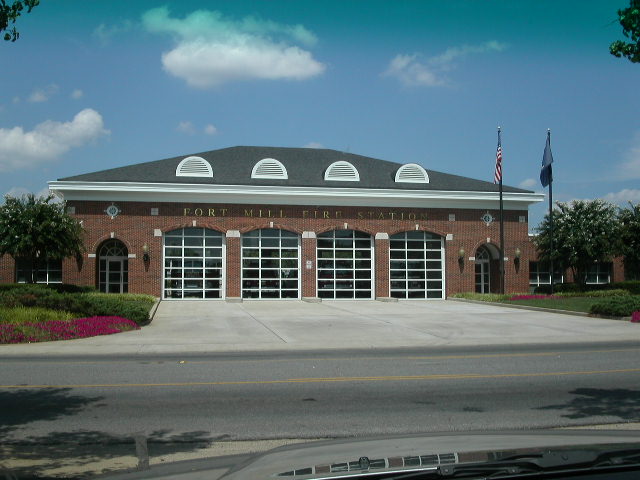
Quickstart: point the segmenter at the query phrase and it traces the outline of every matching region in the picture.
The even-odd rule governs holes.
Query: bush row
[[[590,313],[595,314],[618,317],[631,316],[634,311],[640,311],[640,296],[638,295],[631,296],[611,297],[596,303],[591,306]]]
[[[607,290],[622,289],[627,291],[633,295],[640,295],[640,281],[625,281],[606,284],[592,284],[582,285],[575,283],[570,283],[554,284],[554,293],[578,293],[589,292],[597,290]],[[535,288],[535,293],[545,294],[549,294],[551,290],[550,285],[541,285]]]
[[[126,318],[140,325],[148,323],[149,319],[149,312],[154,300],[152,296],[121,294],[123,295],[97,293],[93,291],[89,293],[59,293],[56,289],[38,285],[15,285],[11,288],[0,288],[0,306],[9,307],[39,307],[62,311],[67,311],[83,317],[104,316],[116,316]]]
[[[608,290],[595,290],[580,292],[581,291],[567,292],[561,292],[555,293],[554,291],[554,296],[561,297],[605,297],[626,296],[630,296],[631,294],[628,290],[620,289],[612,289]]]

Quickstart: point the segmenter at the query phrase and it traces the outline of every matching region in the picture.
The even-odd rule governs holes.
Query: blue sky
[[[0,43],[0,57],[3,67],[0,102],[0,193],[42,192],[50,179],[237,145],[257,145],[330,148],[405,163],[416,162],[430,169],[492,181],[498,124],[503,128],[504,183],[543,192],[538,179],[547,128],[551,128],[554,163],[554,200],[603,198],[621,205],[640,201],[640,95],[640,66],[609,55],[608,44],[622,36],[615,11],[629,4],[627,0],[554,1],[433,1],[429,0],[377,1],[206,1],[154,2],[42,0],[41,5],[19,20],[20,40]],[[536,226],[544,215],[546,201],[531,208],[531,228]]]

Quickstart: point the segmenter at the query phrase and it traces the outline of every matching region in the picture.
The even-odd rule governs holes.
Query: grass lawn
[[[594,303],[602,301],[602,298],[592,297],[568,297],[564,298],[529,299],[523,300],[501,300],[501,303],[555,309],[589,313],[591,307]]]

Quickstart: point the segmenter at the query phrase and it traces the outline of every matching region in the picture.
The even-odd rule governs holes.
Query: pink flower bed
[[[531,294],[529,295],[515,295],[509,298],[509,300],[521,300],[540,299],[554,299],[559,297],[551,295],[535,294]]]
[[[125,318],[113,316],[96,316],[96,317],[72,319],[68,321],[28,322],[20,324],[8,324],[0,325],[0,343],[21,343],[71,339],[113,334],[128,330],[141,329],[136,323]]]

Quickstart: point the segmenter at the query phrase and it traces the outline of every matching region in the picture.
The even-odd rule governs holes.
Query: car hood
[[[242,479],[297,480],[348,478],[364,472],[409,471],[424,468],[433,468],[443,465],[457,465],[473,462],[485,462],[497,460],[509,455],[570,448],[623,448],[624,444],[635,444],[635,448],[640,447],[640,431],[553,430],[540,431],[456,433],[392,436],[376,438],[347,439],[313,442],[286,446],[249,457],[220,457],[206,461],[190,461],[154,468],[148,471],[105,477],[114,480],[142,479],[147,478],[188,480],[206,475],[211,480],[238,480]]]

